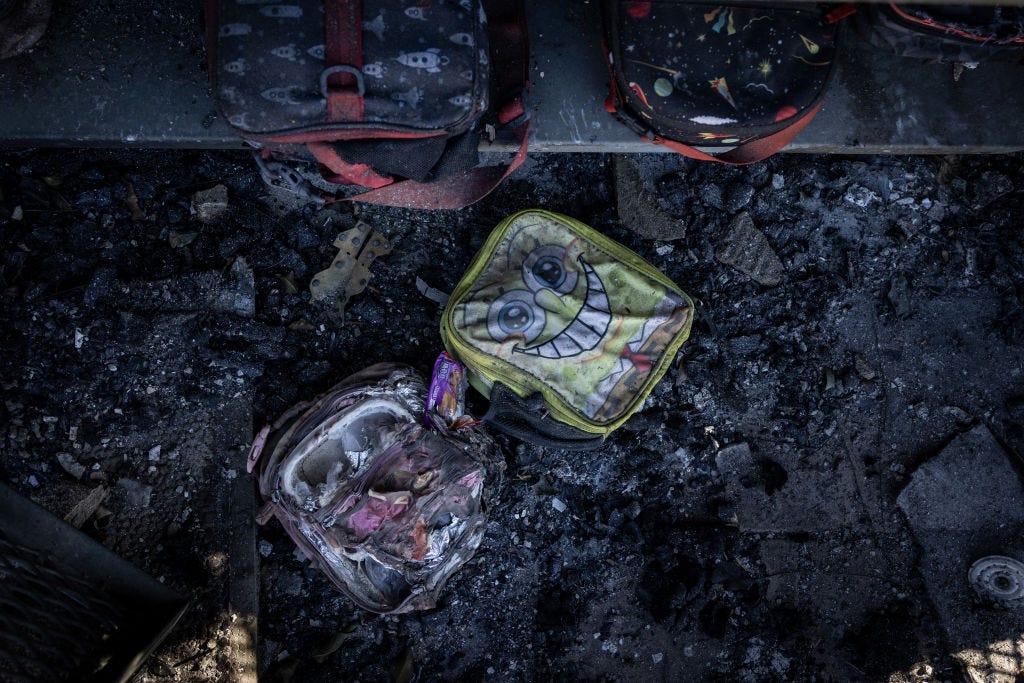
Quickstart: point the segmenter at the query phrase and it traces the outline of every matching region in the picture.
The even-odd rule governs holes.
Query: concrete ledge
[[[185,0],[154,0],[143,3],[115,0],[109,6],[78,0],[57,4],[48,32],[32,53],[0,64],[0,145],[10,147],[55,146],[234,148],[242,146],[215,113],[207,90],[201,10]],[[950,64],[925,64],[877,52],[848,30],[839,68],[820,114],[786,151],[858,154],[957,153],[998,153],[1024,150],[1024,129],[1018,118],[1024,107],[1024,65],[984,64],[954,80]],[[533,54],[532,151],[630,153],[659,151],[609,116],[603,107],[608,77],[601,57],[599,2],[595,0],[564,2],[528,0]]]

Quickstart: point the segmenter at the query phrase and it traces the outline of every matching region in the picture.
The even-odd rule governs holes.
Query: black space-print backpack
[[[261,151],[257,159],[266,180],[297,192],[358,186],[367,189],[346,199],[378,204],[416,208],[460,208],[483,197],[525,159],[528,124],[525,95],[528,84],[528,58],[523,0],[208,0],[208,57],[211,85],[219,113],[240,136]],[[479,167],[478,149],[484,136],[492,136],[506,128],[520,148],[509,164]],[[316,165],[321,176],[302,176],[288,160],[304,160]]]
[[[781,150],[807,125],[819,109],[835,63],[837,22],[843,12],[825,10],[813,5],[714,5],[671,0],[605,0],[605,53],[611,80],[607,108],[642,137],[692,158],[736,164],[757,162]],[[710,154],[696,148],[723,148]]]
[[[859,32],[874,44],[906,57],[963,64],[990,61],[1024,61],[1024,6],[924,5],[880,3],[861,6],[854,19]]]

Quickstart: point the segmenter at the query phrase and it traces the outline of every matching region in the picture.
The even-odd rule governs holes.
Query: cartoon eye
[[[564,260],[566,252],[565,248],[555,245],[546,245],[534,250],[528,255],[523,264],[523,279],[529,289],[535,292],[541,289],[550,289],[561,295],[569,294],[575,289],[578,277],[577,271],[565,269]]]
[[[521,338],[526,344],[536,339],[544,329],[546,322],[546,315],[544,310],[534,304],[533,294],[526,290],[510,290],[498,297],[490,306],[488,313],[488,331],[492,339],[501,342],[514,337]]]

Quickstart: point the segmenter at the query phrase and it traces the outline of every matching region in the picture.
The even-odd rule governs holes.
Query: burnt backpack
[[[678,1],[605,0],[605,56],[609,68],[610,92],[606,107],[643,138],[695,159],[742,165],[759,161],[784,148],[811,120],[818,111],[835,62],[837,18],[814,5],[753,4],[734,6]],[[697,147],[723,149],[708,154]]]
[[[324,180],[318,187],[356,185],[367,189],[346,199],[379,204],[417,208],[459,208],[482,198],[525,159],[529,117],[525,106],[528,60],[523,0],[280,0],[278,5],[259,0],[208,0],[208,62],[212,91],[219,113],[236,133],[258,149],[264,177],[278,184],[300,185],[303,179],[279,161],[296,159],[315,162]],[[510,164],[479,167],[478,149],[483,139],[492,137],[505,128],[519,146]]]
[[[872,43],[902,56],[927,60],[964,63],[994,61],[1024,61],[1024,6],[923,5],[882,3],[865,5],[858,9],[855,20],[860,33]]]

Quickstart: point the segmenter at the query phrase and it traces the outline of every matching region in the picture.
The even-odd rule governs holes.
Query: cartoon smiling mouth
[[[595,348],[606,335],[612,316],[605,287],[594,269],[580,255],[577,259],[587,279],[587,290],[584,303],[571,322],[553,338],[539,345],[527,348],[518,346],[513,347],[513,352],[553,359],[575,356]]]

